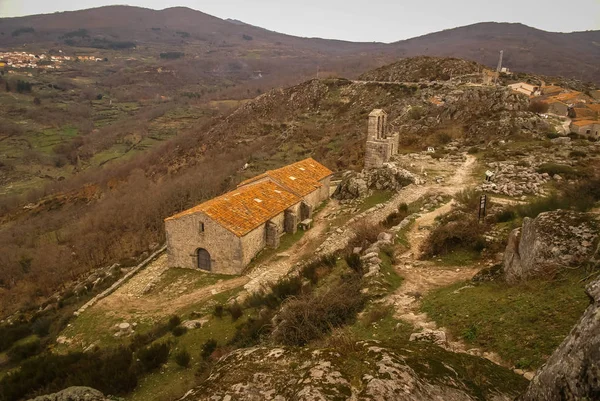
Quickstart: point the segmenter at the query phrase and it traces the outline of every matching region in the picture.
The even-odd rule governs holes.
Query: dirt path
[[[140,272],[112,294],[98,302],[93,308],[103,309],[126,320],[133,314],[137,316],[162,317],[174,314],[179,310],[209,298],[214,295],[242,286],[249,280],[247,276],[240,276],[190,291],[189,292],[183,283],[182,288],[168,288],[159,292],[151,291],[153,286],[160,282],[163,273],[169,269],[167,263],[167,256],[163,255]]]
[[[475,349],[471,349],[458,339],[454,339],[448,334],[446,329],[441,328],[424,313],[420,311],[420,301],[423,296],[435,289],[448,286],[457,282],[469,280],[480,270],[481,266],[440,266],[431,261],[418,260],[421,254],[421,247],[437,217],[450,212],[455,202],[453,200],[438,208],[417,218],[407,236],[411,248],[401,256],[399,261],[395,266],[397,272],[404,280],[401,286],[383,301],[394,306],[394,316],[413,325],[416,331],[425,330],[437,330],[446,332],[447,343],[444,347],[454,352],[463,352],[480,356],[500,365],[507,366],[496,353],[485,352]],[[458,168],[453,176],[442,190],[446,194],[454,194],[467,188],[474,184],[474,179],[472,174],[476,159],[470,155],[463,165]]]

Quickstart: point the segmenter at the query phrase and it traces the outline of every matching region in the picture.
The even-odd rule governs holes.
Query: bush
[[[160,53],[160,58],[163,59],[167,59],[171,60],[174,59],[178,59],[184,57],[184,53],[180,52],[166,52],[164,53]]]
[[[273,309],[279,306],[284,299],[299,294],[302,289],[302,281],[301,277],[290,277],[288,278],[284,278],[273,284],[270,291],[252,294],[246,301],[245,305],[248,307],[259,307],[266,306]]]
[[[547,113],[549,109],[549,105],[546,103],[542,101],[536,100],[534,100],[530,102],[528,109],[530,112],[539,113],[537,114]]]
[[[362,275],[363,273],[363,266],[361,258],[360,260],[360,255],[357,253],[350,253],[345,256],[345,260],[348,266],[355,272]]]
[[[571,157],[576,158],[582,158],[587,156],[587,154],[585,152],[577,150],[574,150],[569,153],[570,158]]]
[[[36,338],[35,340],[26,342],[22,344],[15,345],[7,351],[7,355],[12,362],[19,362],[26,359],[38,354],[42,351],[40,340]]]
[[[207,360],[212,354],[216,349],[218,344],[216,340],[214,339],[208,339],[202,346],[200,355],[203,360]]]
[[[176,327],[180,325],[181,324],[181,320],[179,316],[175,315],[174,315],[170,317],[168,323],[168,329],[171,331]]]
[[[186,333],[187,331],[188,330],[184,327],[180,325],[176,326],[171,330],[171,331],[174,336],[178,337]]]
[[[328,290],[314,294],[308,294],[296,299],[288,300],[276,317],[275,328],[272,334],[273,340],[280,344],[302,346],[313,340],[321,338],[333,328],[341,326],[352,320],[364,305],[364,298],[361,293],[361,281],[355,276],[349,280],[342,281]]]
[[[142,366],[145,371],[151,371],[156,369],[166,362],[168,358],[170,350],[170,344],[165,342],[160,343],[156,343],[149,346],[150,347],[142,348],[137,354],[137,358],[139,359]]]
[[[436,227],[422,245],[423,256],[428,257],[432,257],[435,255],[445,255],[457,250],[467,250],[479,252],[485,247],[485,242],[482,236],[482,225],[472,218],[465,218],[460,220],[450,222]]]
[[[510,221],[514,220],[517,216],[516,212],[514,210],[510,209],[506,209],[496,213],[495,218],[497,222],[501,223]]]
[[[17,323],[12,325],[0,326],[0,352],[4,351],[11,347],[17,341],[28,336],[32,333],[30,325],[23,323]]]
[[[467,210],[473,211],[474,210],[478,210],[480,202],[481,192],[477,191],[473,189],[467,189],[459,192],[455,195],[455,199]]]
[[[309,280],[313,284],[317,284],[319,277],[319,269],[325,268],[330,269],[336,266],[337,260],[336,256],[332,254],[328,255],[325,255],[320,258],[305,265],[302,269],[300,273],[301,276]]]
[[[174,358],[175,362],[180,366],[185,368],[189,367],[191,357],[188,351],[184,349],[181,350],[175,353]]]
[[[439,133],[436,139],[438,144],[444,145],[449,143],[452,141],[452,137],[449,134],[445,133]]]
[[[26,361],[21,364],[19,369],[8,374],[0,379],[0,399],[7,400],[28,399],[42,393],[53,393],[70,386],[86,386],[95,388],[106,394],[122,395],[130,392],[137,384],[137,377],[133,368],[133,352],[125,347],[86,353],[74,352],[63,355],[48,353]]]
[[[575,179],[581,177],[583,174],[579,172],[571,166],[552,163],[543,163],[536,171],[540,174],[548,173],[551,177],[557,174],[564,178],[571,179]]]
[[[44,337],[48,335],[52,321],[49,317],[42,317],[37,319],[32,323],[31,328],[32,332],[40,337]]]
[[[384,231],[386,229],[380,224],[370,223],[366,222],[362,222],[354,225],[353,229],[355,234],[350,240],[348,246],[352,248],[357,247],[367,247],[373,243],[375,243],[380,232]]]
[[[219,305],[216,305],[213,311],[213,315],[218,318],[222,318],[224,313],[224,306],[221,304],[217,304]]]
[[[403,211],[396,211],[398,212],[393,212],[389,215],[385,219],[382,224],[384,228],[390,228],[395,226],[401,223],[408,215],[408,213]]]
[[[236,302],[234,304],[230,305],[227,309],[228,313],[231,315],[232,321],[237,321],[243,314],[243,310],[241,306]]]

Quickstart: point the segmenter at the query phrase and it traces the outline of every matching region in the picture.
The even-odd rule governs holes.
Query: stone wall
[[[242,243],[239,237],[226,229],[203,213],[196,213],[165,221],[168,259],[169,266],[176,267],[183,267],[197,269],[197,257],[196,253],[198,248],[204,248],[209,252],[211,259],[211,272],[223,274],[240,274],[244,266],[243,260]],[[204,232],[200,232],[201,223],[204,223]]]

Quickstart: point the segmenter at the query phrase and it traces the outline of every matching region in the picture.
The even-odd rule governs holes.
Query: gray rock
[[[403,187],[410,184],[420,184],[424,182],[421,179],[412,173],[404,169],[399,167],[394,163],[387,163],[384,167],[376,169],[366,170],[360,173],[350,171],[345,173],[342,178],[342,182],[338,186],[332,197],[340,200],[355,199],[367,196],[370,189],[398,191]]]
[[[522,227],[514,230],[510,233],[503,263],[506,282],[513,283],[533,277],[543,276],[565,266],[576,266],[590,259],[594,251],[593,247],[581,246],[584,241],[591,243],[596,241],[598,225],[591,214],[560,210],[540,214],[535,219],[525,218]],[[591,236],[591,238],[587,238],[583,235]]]
[[[100,391],[87,387],[69,387],[61,391],[48,395],[39,396],[28,401],[109,401],[109,399],[103,395]]]
[[[587,287],[586,292],[590,298],[590,304],[577,324],[567,337],[539,371],[535,375],[526,392],[519,401],[551,401],[574,400],[598,400],[600,396],[600,334],[600,278]]]
[[[202,326],[208,322],[208,320],[206,319],[200,319],[196,320],[187,320],[182,322],[181,325],[186,328],[188,329],[192,329],[201,328]]]
[[[434,330],[426,329],[422,332],[412,333],[410,336],[409,341],[420,341],[431,342],[440,345],[446,345],[447,341],[446,332],[439,330]]]

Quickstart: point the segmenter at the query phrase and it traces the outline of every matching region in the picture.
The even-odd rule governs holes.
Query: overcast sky
[[[495,2],[480,0],[301,0],[126,0],[126,4],[158,9],[179,6],[186,6],[222,18],[232,18],[279,32],[300,36],[329,38],[356,41],[374,41],[391,42],[445,29],[486,21],[511,22],[520,22],[543,30],[565,32],[588,30],[600,30],[600,0],[501,0]],[[124,0],[0,0],[0,17],[19,16],[89,8],[120,3]]]

